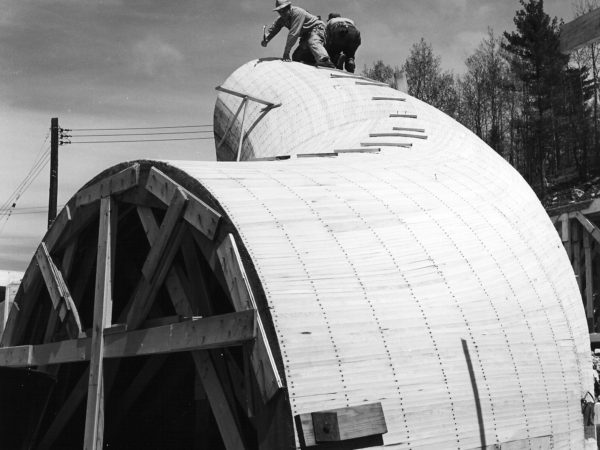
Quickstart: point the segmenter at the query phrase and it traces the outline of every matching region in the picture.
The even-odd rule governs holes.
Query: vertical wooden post
[[[572,257],[571,246],[571,237],[570,222],[569,215],[566,213],[561,215],[560,219],[562,232],[561,233],[561,238],[566,251],[570,261],[571,261]]]
[[[48,227],[49,229],[57,215],[57,198],[58,176],[58,157],[59,135],[59,129],[58,118],[52,118],[50,132],[51,139],[50,160],[50,174],[49,197],[48,222]]]
[[[571,223],[571,243],[573,254],[573,267],[576,278],[579,287],[580,293],[582,289],[581,252],[581,242],[580,235],[582,230],[579,221],[573,220]]]
[[[584,231],[583,240],[585,260],[585,287],[586,309],[586,314],[588,321],[588,326],[589,332],[594,332],[595,328],[594,317],[593,290],[593,266],[592,251],[589,233]]]
[[[84,450],[101,450],[103,446],[104,416],[104,385],[103,376],[104,328],[111,325],[112,303],[112,277],[114,253],[114,244],[116,236],[116,206],[111,197],[101,198],[100,209],[100,218],[94,302],[94,312],[91,351],[90,368],[87,400],[84,445]]]
[[[244,105],[240,130],[240,136],[237,154],[236,161],[238,161],[239,162],[241,157],[242,147],[244,139],[244,126],[248,101],[249,103],[248,97],[244,97],[243,101]]]

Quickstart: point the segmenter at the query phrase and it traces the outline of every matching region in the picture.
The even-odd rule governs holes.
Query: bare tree
[[[410,54],[403,66],[403,70],[406,76],[409,94],[434,106],[440,109],[449,115],[454,116],[457,110],[458,99],[454,75],[448,71],[444,72],[441,68],[441,57],[434,55],[432,46],[422,38],[420,41],[412,46]]]

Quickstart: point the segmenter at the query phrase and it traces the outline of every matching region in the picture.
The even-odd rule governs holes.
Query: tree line
[[[412,46],[408,58],[400,67],[378,61],[363,70],[363,75],[388,83],[396,89],[404,79],[409,94],[438,108],[470,129],[518,170],[542,198],[551,186],[565,182],[584,181],[600,173],[600,154],[598,120],[598,60],[600,44],[592,44],[569,55],[559,52],[561,21],[548,15],[544,10],[543,0],[520,0],[521,6],[514,18],[515,30],[496,35],[491,29],[473,53],[465,59],[466,71],[459,76],[442,68],[441,57],[436,55],[431,45],[423,38]],[[600,0],[576,0],[573,5],[576,18],[600,6]]]

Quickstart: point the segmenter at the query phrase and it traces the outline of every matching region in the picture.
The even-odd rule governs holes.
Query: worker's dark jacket
[[[361,38],[360,33],[351,19],[343,18],[334,18],[328,21],[326,29],[326,47],[333,61],[342,52],[349,58],[354,58],[356,50],[361,45]]]
[[[318,27],[325,29],[325,24],[317,16],[313,15],[299,7],[291,6],[291,14],[285,18],[280,16],[274,22],[267,32],[266,40],[267,42],[277,35],[280,30],[284,27],[288,28],[289,32],[284,52],[284,55],[289,55],[289,53],[299,38],[308,39],[312,30]],[[325,49],[323,47],[322,55],[315,55],[319,61],[324,57],[328,59]],[[314,48],[312,53],[315,53]],[[320,53],[317,48],[317,53]]]

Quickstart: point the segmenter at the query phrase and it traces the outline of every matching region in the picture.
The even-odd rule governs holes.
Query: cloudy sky
[[[72,129],[211,125],[215,90],[237,67],[254,58],[281,55],[286,34],[284,29],[265,49],[259,46],[263,24],[270,24],[275,17],[270,0],[0,0],[0,201],[0,205],[10,197],[48,145],[46,139],[51,117],[59,117],[61,127]],[[363,43],[357,54],[358,68],[380,59],[389,64],[401,66],[412,45],[422,37],[433,45],[445,68],[461,74],[466,58],[485,36],[489,26],[498,34],[514,28],[512,20],[519,5],[517,0],[298,0],[297,5],[323,16],[334,10],[354,19],[362,34]],[[120,144],[73,144],[60,147],[59,204],[64,204],[78,188],[100,171],[119,162],[141,158],[174,159],[214,159],[214,141],[201,140]],[[45,230],[47,214],[41,210],[47,204],[48,172],[47,166],[18,201],[14,214],[7,220],[0,215],[0,269],[24,270]],[[547,0],[544,7],[549,14],[569,21],[573,18],[571,0]],[[176,137],[206,136],[181,134]]]

